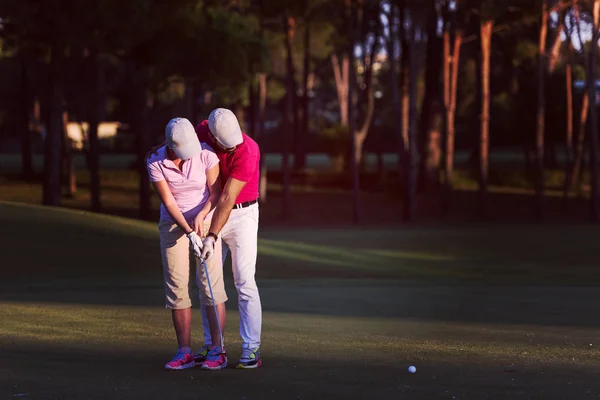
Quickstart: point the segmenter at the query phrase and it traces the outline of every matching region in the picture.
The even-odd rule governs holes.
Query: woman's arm
[[[155,190],[157,193],[160,199],[175,222],[186,234],[188,234],[193,231],[194,231],[189,225],[183,216],[177,205],[173,196],[169,188],[166,180],[162,180],[157,182],[152,182]]]
[[[194,224],[195,231],[201,236],[203,236],[204,224],[204,220],[209,213],[215,208],[221,193],[221,188],[219,175],[220,173],[219,165],[218,164],[206,171],[206,179],[209,192],[209,197],[203,208],[195,219]]]

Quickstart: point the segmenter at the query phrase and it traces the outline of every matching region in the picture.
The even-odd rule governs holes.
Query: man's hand
[[[201,212],[197,215],[192,223],[192,228],[201,238],[205,236],[204,233],[204,221],[206,217],[206,215]]]
[[[203,245],[202,241],[195,231],[193,231],[186,235],[190,241],[190,249],[198,259],[203,257]]]
[[[203,248],[202,249],[201,258],[205,260],[209,259],[213,254],[214,252],[215,239],[211,236],[207,236],[203,241],[202,244]]]

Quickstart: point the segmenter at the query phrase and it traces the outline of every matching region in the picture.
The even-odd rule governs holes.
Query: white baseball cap
[[[242,143],[243,139],[242,132],[238,121],[235,115],[231,110],[223,108],[217,108],[210,113],[208,120],[209,129],[214,137],[221,145],[227,149],[231,148]]]
[[[167,146],[173,150],[177,157],[183,160],[186,160],[201,153],[201,146],[193,126],[189,120],[185,118],[173,118],[168,123],[165,130],[166,142]]]

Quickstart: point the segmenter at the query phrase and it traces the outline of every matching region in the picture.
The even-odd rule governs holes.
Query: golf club
[[[207,260],[201,259],[203,263],[207,279],[207,282],[209,287],[214,310],[215,316],[216,319],[221,341],[221,348],[223,352],[224,350],[224,338],[220,323],[220,319],[217,310],[214,297],[211,283],[207,266],[206,261]]]

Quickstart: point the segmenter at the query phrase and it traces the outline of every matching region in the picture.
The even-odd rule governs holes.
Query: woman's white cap
[[[165,130],[166,142],[167,146],[173,150],[177,157],[183,160],[186,160],[200,154],[201,150],[201,146],[194,128],[190,121],[185,118],[173,118],[168,123]]]
[[[223,108],[217,108],[210,113],[208,120],[209,129],[217,141],[224,147],[228,149],[240,144],[243,142],[242,132],[238,121],[235,115],[231,110]]]

